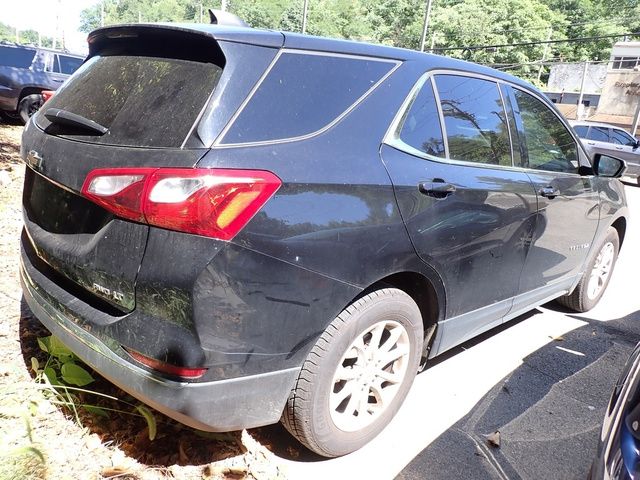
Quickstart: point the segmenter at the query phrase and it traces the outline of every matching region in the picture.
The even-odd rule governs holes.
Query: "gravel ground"
[[[0,257],[0,479],[99,479],[104,478],[135,479],[182,478],[186,479],[233,478],[277,479],[287,477],[282,467],[277,465],[269,448],[274,444],[289,458],[297,458],[301,454],[278,426],[225,434],[206,434],[186,427],[156,412],[157,436],[150,442],[147,421],[135,411],[136,401],[94,373],[96,380],[85,388],[119,399],[113,400],[88,392],[74,392],[74,405],[88,404],[123,412],[109,412],[109,418],[91,413],[80,407],[70,408],[58,404],[51,388],[37,382],[31,359],[36,358],[41,369],[48,357],[38,346],[37,339],[49,334],[33,316],[23,300],[18,278],[19,238],[22,225],[20,205],[24,167],[19,158],[20,126],[0,123]]]

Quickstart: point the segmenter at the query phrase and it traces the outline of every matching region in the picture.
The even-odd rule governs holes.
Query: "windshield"
[[[212,63],[167,58],[117,55],[93,57],[81,67],[45,106],[45,113],[50,108],[56,108],[79,115],[108,128],[106,135],[98,136],[89,131],[79,131],[51,123],[42,115],[38,115],[37,122],[48,133],[87,142],[116,145],[160,147],[178,147],[182,145],[220,77],[222,68]]]

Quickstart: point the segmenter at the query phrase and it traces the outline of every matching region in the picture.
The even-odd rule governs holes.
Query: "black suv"
[[[401,404],[419,367],[431,358],[554,297],[578,311],[590,309],[604,292],[625,233],[628,214],[623,186],[615,178],[625,169],[622,160],[598,155],[592,165],[577,137],[543,94],[517,78],[473,64],[402,49],[247,28],[189,25],[124,25],[98,29],[89,36],[89,60],[30,121],[23,135],[22,154],[26,164],[21,276],[26,300],[37,318],[94,369],[136,397],[181,422],[203,430],[226,431],[271,424],[280,420],[302,443],[324,456],[338,456],[361,447],[387,424]]]
[[[0,111],[8,116],[18,118],[25,124],[31,115],[36,112],[43,102],[41,93],[46,90],[54,91],[72,74],[79,68],[83,61],[83,57],[60,51],[34,47],[0,43]]]

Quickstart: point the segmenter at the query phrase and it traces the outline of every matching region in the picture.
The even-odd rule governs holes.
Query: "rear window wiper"
[[[109,129],[97,123],[82,116],[62,109],[54,108],[48,108],[44,114],[45,117],[53,124],[61,125],[89,130],[97,133],[100,135],[104,135]]]

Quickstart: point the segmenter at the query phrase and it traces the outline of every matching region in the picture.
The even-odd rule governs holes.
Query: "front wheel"
[[[284,412],[282,422],[292,435],[314,452],[327,457],[339,456],[357,450],[376,436],[394,416],[407,394],[417,371],[422,352],[423,326],[419,309],[410,296],[398,289],[386,288],[374,291],[353,302],[334,319],[318,340],[303,365]]]
[[[607,287],[616,262],[619,250],[619,239],[617,231],[613,227],[609,227],[607,234],[596,254],[590,261],[580,281],[575,289],[571,294],[558,298],[557,301],[564,306],[580,313],[585,312],[593,308],[599,302]]]

